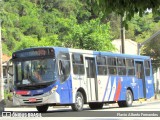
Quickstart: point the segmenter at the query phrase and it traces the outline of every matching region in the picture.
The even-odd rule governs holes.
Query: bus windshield
[[[15,61],[15,72],[16,76],[14,84],[19,86],[20,85],[29,85],[41,83],[46,83],[51,82],[56,80],[55,77],[56,76],[55,71],[55,60],[53,59],[36,59],[38,60],[33,60],[19,61]]]

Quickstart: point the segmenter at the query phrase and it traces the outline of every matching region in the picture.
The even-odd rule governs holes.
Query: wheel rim
[[[127,100],[128,104],[132,104],[132,96],[129,92],[127,95]]]
[[[81,97],[79,95],[76,100],[76,105],[78,109],[81,109],[83,105],[83,101]]]

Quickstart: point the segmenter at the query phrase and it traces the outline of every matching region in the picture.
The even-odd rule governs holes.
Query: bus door
[[[137,61],[139,60],[135,61],[136,69],[136,76],[138,80],[138,97],[141,98],[146,98],[146,86],[145,81],[144,66],[144,62],[142,61]]]
[[[87,83],[88,95],[88,100],[90,101],[94,101],[98,100],[98,96],[97,91],[98,93],[97,87],[97,83],[96,85],[97,81],[96,70],[95,57],[85,57],[85,65],[86,73],[86,77],[87,81],[86,79]]]

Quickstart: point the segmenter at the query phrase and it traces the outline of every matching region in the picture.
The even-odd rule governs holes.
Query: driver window
[[[64,64],[63,65],[62,60],[59,60],[59,75],[65,75],[65,71]]]
[[[70,63],[69,58],[70,58],[68,53],[63,53],[61,52],[58,57],[59,57],[58,64],[58,71],[61,84],[62,83],[65,81],[66,81],[70,74]]]

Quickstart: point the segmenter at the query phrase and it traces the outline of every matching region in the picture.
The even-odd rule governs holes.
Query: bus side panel
[[[104,93],[102,101],[105,101],[103,102],[108,101],[109,101],[109,97],[111,92],[112,86],[112,77],[110,77],[112,76],[108,77],[107,84],[106,83],[105,87],[106,85],[103,95]]]
[[[134,100],[138,100],[139,98],[139,90],[138,79],[136,77],[132,77],[130,78],[132,82],[130,83],[133,94],[133,98]]]
[[[88,96],[86,86],[87,83],[86,83],[84,75],[73,75],[72,78],[72,91],[71,92],[72,96],[71,100],[72,98],[72,103],[75,103],[76,94],[79,88],[83,89],[86,95],[87,96]]]
[[[144,86],[143,85],[142,79],[138,79],[137,77],[138,89],[138,98],[144,98],[144,94],[143,89]]]
[[[115,91],[114,101],[117,101],[126,100],[126,92],[129,87],[133,93],[134,100],[137,99],[138,99],[138,88],[137,79],[134,77],[117,77],[116,92]]]
[[[139,91],[138,86],[138,81],[136,77],[123,77],[121,78],[122,80],[122,89],[120,97],[119,101],[120,100],[126,100],[126,93],[127,89],[130,89],[133,94],[134,101],[135,100],[139,99],[138,98]]]
[[[126,99],[125,98],[126,87],[125,89],[126,79],[123,77],[117,77],[117,84],[116,93],[114,99],[114,101],[118,101]]]
[[[100,93],[99,98],[100,100],[102,97],[102,102],[113,101],[117,101],[126,100],[126,91],[129,87],[133,93],[134,100],[137,100],[139,97],[139,90],[138,88],[139,84],[137,79],[135,78],[137,77],[124,77],[110,76],[106,82],[105,84],[103,81],[104,84],[99,84],[99,90],[102,90],[98,92]],[[105,89],[102,89],[104,86],[105,85]],[[101,94],[102,92],[103,93],[102,95],[104,96],[101,96]],[[100,86],[101,85],[103,86]]]
[[[67,104],[72,103],[72,86],[71,77],[69,76],[67,80],[63,83],[59,83],[58,87],[58,91],[57,91],[60,95],[60,104]]]
[[[109,101],[117,101],[124,98],[120,97],[123,96],[123,90],[124,92],[122,84],[123,79],[122,77],[110,76],[106,82],[107,83],[102,85],[104,86],[105,84],[105,88],[103,94],[102,101],[106,102]]]
[[[98,74],[97,78],[98,90],[98,100],[99,102],[103,102],[104,100],[105,95],[106,97],[106,91],[107,93],[106,88],[107,86],[109,81],[109,77],[107,76],[99,76]]]
[[[124,90],[125,92],[123,85],[124,87],[123,83],[124,85],[123,79],[122,77],[110,76],[108,79],[104,93],[103,98],[102,102],[103,100],[104,102],[111,101],[117,101],[123,99],[125,99],[124,94],[125,96],[124,92],[125,94]]]
[[[154,96],[154,84],[153,77],[145,77],[146,83],[146,98],[148,99]]]

